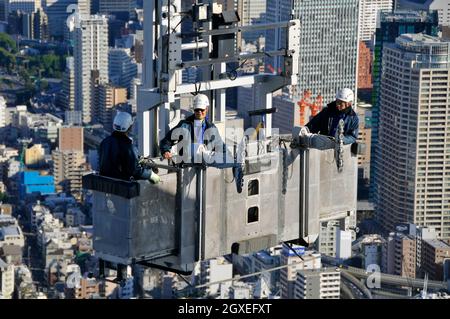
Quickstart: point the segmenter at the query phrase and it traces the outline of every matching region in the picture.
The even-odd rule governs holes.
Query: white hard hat
[[[336,95],[336,100],[340,100],[345,102],[352,103],[354,99],[354,94],[352,90],[348,88],[344,88],[344,89],[339,90]]]
[[[194,97],[193,105],[193,109],[200,109],[204,110],[210,105],[209,103],[209,99],[206,95],[202,94],[199,94]]]
[[[132,117],[129,113],[125,112],[117,112],[113,122],[113,129],[116,131],[123,132],[127,132],[133,123],[133,121]]]

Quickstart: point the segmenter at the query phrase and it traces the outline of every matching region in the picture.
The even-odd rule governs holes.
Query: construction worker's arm
[[[142,167],[143,166],[139,165],[139,160],[137,155],[137,151],[136,147],[132,146],[130,146],[127,150],[127,151],[125,155],[125,160],[126,164],[124,168],[124,171],[126,171],[126,175],[133,176],[135,180],[142,179],[149,179],[151,175],[151,171]]]
[[[180,123],[168,132],[165,136],[160,142],[160,152],[163,158],[168,159],[172,158],[171,149],[178,141],[179,140],[173,140],[172,137],[174,130],[181,128],[182,124],[181,120]]]
[[[358,116],[353,116],[351,122],[349,129],[345,134],[344,139],[344,144],[346,145],[355,143],[357,141],[359,129],[359,120]]]
[[[316,134],[321,133],[321,128],[323,125],[322,121],[323,122],[324,120],[326,124],[327,122],[327,120],[325,112],[324,111],[326,110],[324,110],[310,120],[306,125],[311,133],[312,133]]]

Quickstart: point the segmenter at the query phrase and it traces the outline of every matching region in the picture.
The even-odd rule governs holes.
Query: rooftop
[[[16,220],[15,218],[8,215],[4,215],[0,214],[0,226],[7,225],[14,225],[16,224]]]
[[[271,256],[268,252],[264,251],[260,251],[255,254],[255,257],[259,260],[265,263],[273,263],[277,258],[273,256]]]
[[[383,243],[383,239],[380,235],[376,234],[371,234],[369,235],[365,235],[361,241],[362,245],[363,244]]]
[[[386,46],[391,48],[396,47],[404,51],[413,53],[415,56],[417,53],[429,56],[442,56],[442,59],[436,59],[429,61],[435,63],[447,63],[448,59],[449,58],[445,59],[448,55],[449,52],[450,42],[440,38],[420,33],[415,34],[403,34],[396,38],[395,44],[388,43]],[[418,61],[423,62],[429,62],[417,57],[412,56],[411,58]]]
[[[429,239],[424,241],[429,244],[431,246],[435,248],[448,249],[450,249],[450,245],[443,241],[436,239]]]
[[[328,267],[323,267],[325,268],[313,269],[309,269],[297,270],[297,273],[310,274],[331,273],[332,272],[336,273],[340,273],[340,269],[336,268]]]
[[[14,245],[4,245],[0,250],[2,255],[7,256],[17,256],[17,255],[21,256],[22,254],[22,249],[20,246]]]
[[[401,10],[396,10],[393,12],[381,12],[381,21],[384,22],[426,22],[433,21],[433,15],[428,14],[428,12],[424,11]]]
[[[8,226],[0,228],[0,238],[4,238],[7,236],[18,236],[21,234],[18,226]]]
[[[446,43],[449,42],[440,38],[421,33],[414,34],[412,33],[406,33],[408,34],[403,34],[399,37],[405,40],[407,40],[417,42],[421,42],[424,44]]]

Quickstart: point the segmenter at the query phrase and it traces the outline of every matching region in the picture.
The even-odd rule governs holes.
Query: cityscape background
[[[144,80],[144,21],[143,0],[0,0],[0,299],[70,299],[101,298],[114,299],[152,298],[291,299],[332,298],[449,299],[450,281],[450,0],[218,0],[224,11],[237,10],[242,25],[272,23],[297,19],[301,20],[298,83],[273,93],[272,104],[277,109],[272,118],[272,126],[282,134],[291,134],[293,126],[302,126],[333,100],[338,90],[347,86],[356,92],[354,107],[360,119],[358,143],[365,146],[358,158],[358,201],[356,211],[347,212],[344,219],[321,221],[319,238],[311,247],[281,245],[247,255],[229,255],[199,262],[190,277],[143,266],[128,267],[124,281],[116,282],[117,272],[109,269],[106,280],[100,278],[98,258],[93,248],[92,192],[83,188],[82,176],[98,170],[98,146],[112,131],[112,121],[118,110],[137,114],[137,93]],[[247,113],[265,103],[258,86],[226,89],[227,120],[243,121],[246,127],[258,125]],[[246,32],[236,41],[239,52],[275,51],[285,44],[285,35],[277,30]],[[277,73],[283,66],[283,58],[268,56],[246,60],[234,70],[239,74]],[[202,80],[202,73],[192,66],[182,72],[183,82],[194,83]],[[192,22],[188,18],[181,23],[182,31],[191,30]],[[187,11],[196,1],[182,1]],[[381,282],[370,284],[370,278],[381,278]]]

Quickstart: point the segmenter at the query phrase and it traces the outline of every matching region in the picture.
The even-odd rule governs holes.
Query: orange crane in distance
[[[300,111],[300,126],[302,126],[306,125],[305,117],[306,108],[309,107],[311,112],[311,114],[310,119],[314,117],[322,110],[323,104],[323,99],[321,95],[320,94],[314,99],[312,98],[312,94],[310,90],[305,90],[303,93],[302,99],[297,103],[299,107]]]
[[[266,66],[269,72],[273,74],[277,73],[275,71],[275,69],[271,64],[267,64]],[[281,72],[281,68],[279,66],[278,70],[278,74],[282,73]]]

